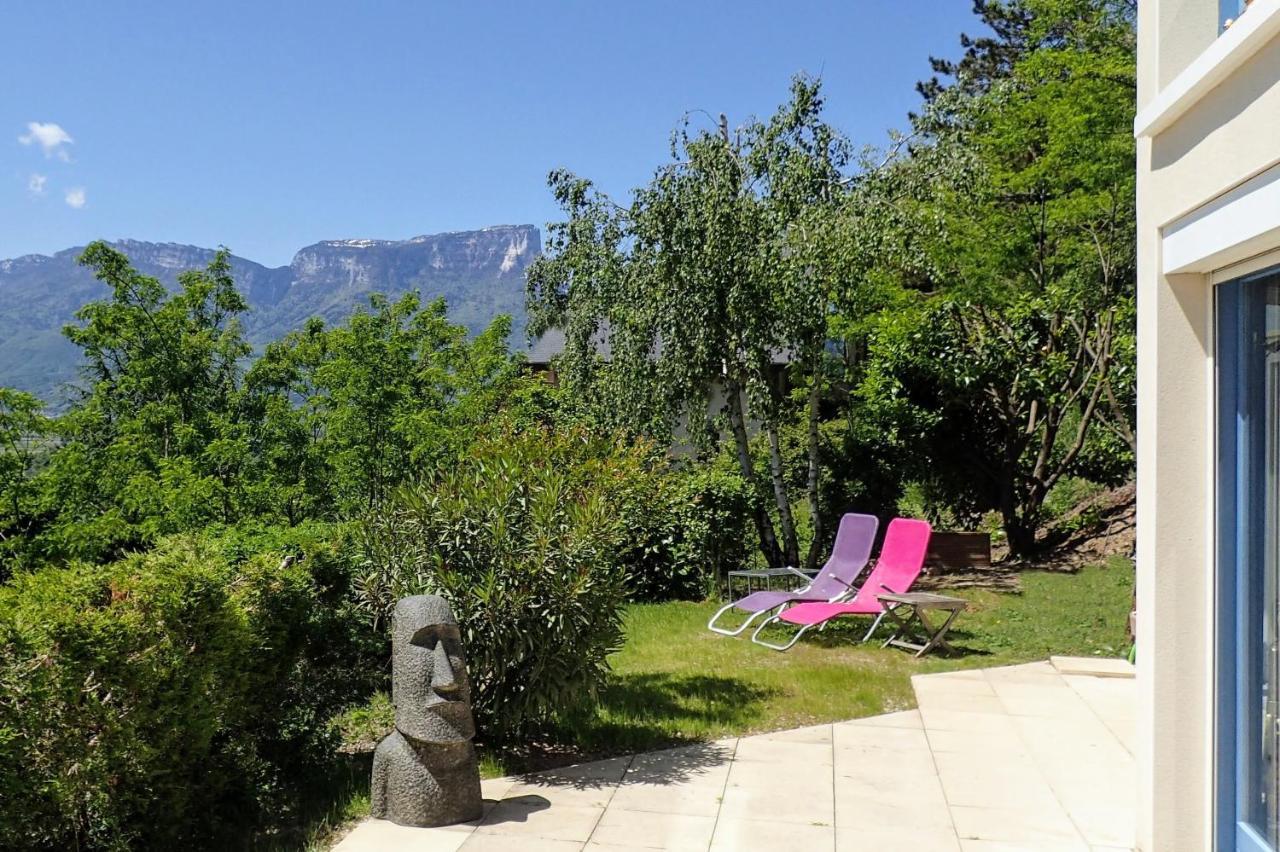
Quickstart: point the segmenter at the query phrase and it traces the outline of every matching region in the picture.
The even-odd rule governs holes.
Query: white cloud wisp
[[[27,146],[38,144],[46,157],[56,156],[64,161],[70,161],[69,154],[63,146],[73,144],[74,140],[61,126],[56,123],[29,122],[27,126],[28,132],[18,137],[20,143]]]

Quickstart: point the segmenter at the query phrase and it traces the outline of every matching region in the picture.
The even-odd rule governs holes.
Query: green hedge
[[[716,572],[739,565],[748,546],[744,528],[749,493],[739,477],[712,466],[675,470],[664,452],[645,442],[615,441],[578,428],[531,427],[478,438],[464,458],[405,489],[367,518],[364,526],[367,567],[354,581],[360,601],[375,622],[383,621],[401,596],[426,592],[440,594],[450,601],[464,633],[473,685],[473,704],[482,735],[490,741],[510,740],[556,718],[590,707],[608,672],[607,655],[621,643],[620,612],[626,599],[703,598]]]
[[[656,602],[675,599],[704,600],[726,571],[744,567],[751,555],[750,507],[751,493],[741,476],[716,463],[692,464],[686,469],[670,469],[665,460],[654,464],[619,500],[618,517],[626,532],[619,559],[627,572],[628,597],[633,601]]]
[[[294,780],[308,761],[323,761],[331,752],[316,721],[318,703],[307,693],[308,645],[315,632],[321,589],[304,560],[282,568],[279,551],[238,559],[227,540],[183,538],[162,542],[156,550],[104,566],[78,565],[20,575],[0,590],[0,847],[30,849],[148,849],[243,846],[252,830],[294,806]]]
[[[371,515],[366,524],[367,572],[356,580],[362,602],[376,621],[383,621],[401,596],[422,593],[440,594],[449,601],[462,629],[472,686],[473,707],[482,736],[489,741],[510,740],[559,715],[590,706],[607,673],[606,657],[622,643],[620,616],[626,593],[626,571],[618,558],[625,534],[617,509],[624,496],[642,480],[648,462],[645,452],[572,430],[535,429],[478,440],[464,458],[415,487],[403,489],[389,505]]]

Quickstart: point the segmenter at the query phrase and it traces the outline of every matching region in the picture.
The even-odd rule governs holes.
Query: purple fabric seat
[[[826,602],[838,600],[854,593],[853,584],[868,562],[878,528],[878,519],[871,515],[848,513],[841,518],[830,558],[807,586],[791,591],[761,591],[753,593],[720,609],[708,623],[709,630],[726,635],[738,635],[759,616],[786,604],[796,602]],[[716,627],[715,622],[731,608],[752,614],[744,623],[735,629]]]

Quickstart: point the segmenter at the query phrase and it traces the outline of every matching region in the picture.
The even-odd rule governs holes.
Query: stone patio
[[[1131,667],[1120,661],[1056,658],[1051,662],[913,677],[919,709],[862,719],[612,759],[522,777],[484,781],[485,815],[479,823],[435,829],[406,828],[376,819],[360,823],[336,848],[336,852],[440,852],[498,850],[545,852],[644,850],[806,850],[865,850],[877,852],[1009,852],[1130,850],[1135,832],[1134,691]]]

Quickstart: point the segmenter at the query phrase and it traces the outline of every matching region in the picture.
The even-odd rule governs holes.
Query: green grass
[[[345,773],[341,784],[333,793],[331,805],[321,813],[300,827],[301,837],[273,842],[261,842],[254,846],[272,852],[291,852],[298,849],[314,852],[330,849],[352,824],[368,816],[370,807],[369,793],[371,760],[353,761],[350,773]]]
[[[673,745],[873,715],[914,707],[910,678],[913,674],[965,668],[1000,666],[1045,659],[1052,654],[1120,657],[1128,651],[1125,626],[1133,595],[1133,570],[1130,561],[1117,558],[1106,565],[1088,567],[1077,573],[1024,572],[1020,595],[973,589],[953,592],[971,602],[947,634],[956,654],[915,659],[908,651],[880,647],[879,642],[857,643],[870,621],[855,617],[805,639],[784,654],[758,647],[745,636],[730,638],[710,633],[704,626],[721,603],[635,604],[625,611],[625,646],[611,657],[612,675],[593,714],[566,721],[550,734],[551,755],[481,750],[482,774],[492,777],[544,766],[550,761],[570,762]],[[370,745],[391,728],[392,713],[385,696],[377,696],[369,706],[349,712],[339,724],[347,741]],[[308,846],[323,849],[335,825],[368,812],[367,781],[363,789],[355,788]]]
[[[1125,625],[1132,598],[1133,570],[1125,559],[1107,565],[1090,567],[1076,573],[1024,572],[1021,595],[980,590],[957,591],[972,604],[955,622],[948,638],[957,653],[915,660],[909,652],[856,641],[870,624],[866,618],[848,618],[781,654],[752,644],[745,635],[733,639],[709,633],[704,626],[719,603],[634,604],[626,613],[626,645],[611,659],[613,674],[594,715],[564,726],[559,737],[590,754],[635,751],[674,743],[773,730],[890,712],[914,706],[910,675],[959,668],[997,666],[1044,659],[1053,654],[1123,656],[1127,650]]]

